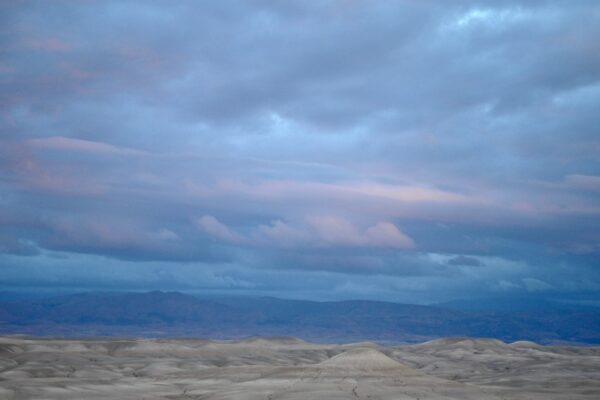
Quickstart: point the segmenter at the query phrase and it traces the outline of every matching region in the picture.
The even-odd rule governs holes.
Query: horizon
[[[553,1],[360,2],[332,0],[314,3],[243,1],[162,3],[158,2],[6,2],[1,4],[0,117],[0,291],[52,293],[75,291],[175,291],[327,301],[358,299],[412,304],[437,304],[459,299],[521,298],[531,302],[546,300],[598,305],[600,292],[600,5],[593,0]]]
[[[0,302],[28,301],[43,300],[67,296],[90,295],[149,294],[159,293],[164,294],[180,294],[190,296],[200,300],[237,299],[268,299],[290,301],[321,303],[350,302],[366,302],[446,308],[455,305],[461,308],[473,301],[481,301],[476,308],[485,311],[497,311],[501,309],[510,310],[511,306],[516,310],[529,308],[533,305],[560,306],[569,306],[575,309],[600,310],[600,301],[586,300],[559,299],[552,296],[544,297],[536,296],[526,293],[516,296],[512,295],[484,296],[475,298],[471,297],[459,297],[443,302],[421,303],[402,302],[390,300],[384,300],[373,298],[363,298],[359,297],[338,299],[316,299],[310,298],[277,296],[269,294],[255,294],[224,292],[217,292],[209,293],[198,291],[161,290],[160,289],[148,290],[142,289],[138,290],[77,290],[69,291],[61,290],[49,292],[29,291],[14,291],[4,290],[0,291]],[[520,307],[515,305],[514,301],[521,302]],[[526,300],[535,300],[531,304]]]

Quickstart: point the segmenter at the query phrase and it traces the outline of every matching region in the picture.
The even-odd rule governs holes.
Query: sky
[[[599,299],[600,291],[600,4],[596,1],[350,1],[12,1],[0,3],[0,290],[176,290],[194,293],[246,294],[321,300],[372,299],[429,304],[464,297],[513,296],[565,299]]]

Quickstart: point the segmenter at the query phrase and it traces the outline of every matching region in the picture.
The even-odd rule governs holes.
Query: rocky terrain
[[[441,339],[415,345],[384,347],[368,342],[341,345],[315,344],[292,338],[253,338],[240,340],[160,339],[96,339],[74,340],[6,336],[0,338],[0,399],[258,399],[265,400],[288,399],[422,399],[598,399],[600,395],[600,347],[541,346],[530,342],[516,342],[508,344],[498,340],[457,338]]]

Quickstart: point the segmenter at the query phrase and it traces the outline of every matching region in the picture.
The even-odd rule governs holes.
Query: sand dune
[[[442,339],[411,346],[381,347],[373,343],[342,345],[314,344],[291,338],[252,338],[244,340],[227,341],[183,339],[179,340],[85,340],[35,339],[19,337],[1,337],[0,342],[0,398],[5,399],[287,399],[594,399],[600,398],[600,347],[548,347],[522,342],[507,344],[498,340],[458,338]]]

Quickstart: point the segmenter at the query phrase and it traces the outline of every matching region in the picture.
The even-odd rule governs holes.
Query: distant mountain
[[[8,322],[20,324],[29,324],[39,322],[49,322],[65,324],[84,324],[88,323],[114,325],[145,325],[159,323],[189,323],[200,324],[210,322],[219,317],[231,315],[236,311],[225,305],[207,300],[200,300],[188,295],[176,292],[165,293],[158,291],[144,293],[88,293],[55,297],[30,301],[20,301],[2,304],[1,308],[10,315]]]
[[[588,305],[584,302],[572,300],[570,302],[551,299],[540,298],[539,296],[517,295],[506,295],[472,299],[458,299],[442,303],[439,303],[435,306],[461,311],[465,311],[469,312],[476,311],[491,311],[512,313],[519,312],[537,312],[544,313],[558,311],[580,312],[581,311],[600,312],[600,307],[596,306]]]
[[[318,302],[280,299],[270,297],[202,299],[182,293],[153,291],[146,293],[87,293],[32,300],[0,302],[0,334],[19,333],[37,335],[70,336],[145,336],[149,337],[182,336],[233,338],[256,335],[269,336],[294,336],[309,340],[343,342],[370,340],[386,343],[413,342],[450,336],[491,337],[507,341],[530,340],[542,343],[576,342],[585,343],[600,343],[600,314],[597,309],[566,310],[554,309],[543,311],[538,309],[509,312],[487,311],[469,311],[439,307],[369,301]]]

